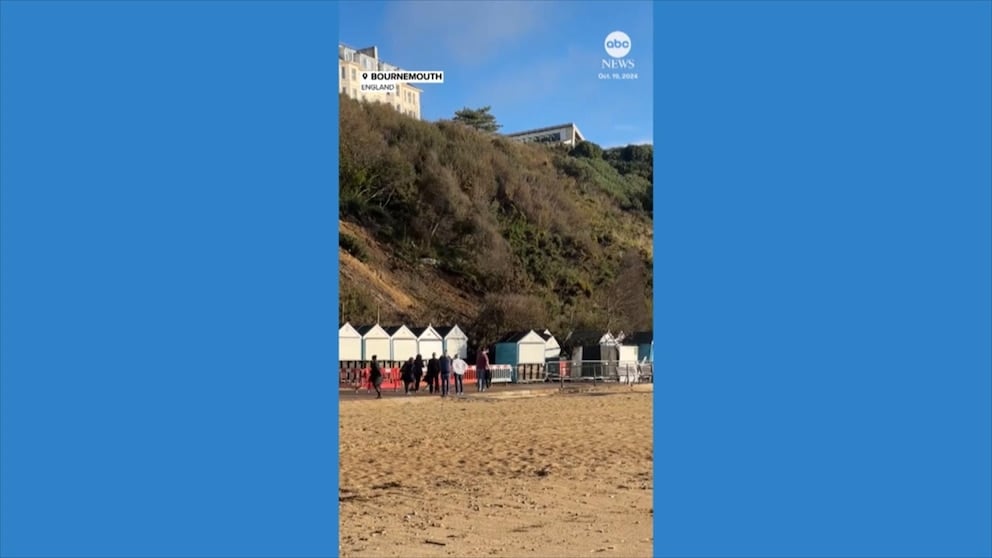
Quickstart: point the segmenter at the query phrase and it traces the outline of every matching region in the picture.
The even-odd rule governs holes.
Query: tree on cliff
[[[490,113],[491,106],[486,106],[476,109],[464,108],[455,112],[454,120],[468,125],[482,131],[491,132],[495,132],[503,126],[497,123],[495,116]]]

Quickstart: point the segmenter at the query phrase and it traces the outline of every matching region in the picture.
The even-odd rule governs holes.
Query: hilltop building
[[[422,90],[407,83],[399,84],[398,91],[394,92],[361,91],[361,71],[404,71],[396,66],[384,62],[379,58],[377,46],[373,46],[362,49],[358,49],[339,43],[339,92],[355,100],[379,102],[385,103],[392,107],[399,112],[417,119],[421,120],[421,96]]]
[[[560,125],[547,127],[523,131],[511,134],[505,134],[505,137],[522,142],[530,142],[560,144],[570,146],[574,146],[585,139],[577,127],[573,122]]]

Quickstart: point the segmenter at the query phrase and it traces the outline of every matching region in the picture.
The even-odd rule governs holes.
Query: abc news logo
[[[630,53],[632,47],[632,43],[629,36],[625,33],[621,31],[615,31],[607,35],[604,44],[604,49],[611,59],[602,59],[601,69],[631,69],[635,68],[635,63],[634,59],[625,57]]]

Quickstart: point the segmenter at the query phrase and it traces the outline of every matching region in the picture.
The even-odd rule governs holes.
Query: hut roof
[[[569,347],[586,346],[599,345],[601,339],[608,332],[600,330],[575,330],[568,336],[563,344]]]
[[[514,343],[518,342],[525,337],[531,333],[531,329],[526,331],[515,331],[509,332],[505,334],[496,341],[496,343]]]
[[[410,329],[403,325],[398,325],[396,326],[388,326],[383,328],[391,337],[393,336],[402,329],[407,329],[405,330],[410,331]]]
[[[623,342],[624,344],[637,345],[651,344],[653,341],[653,331],[641,331],[639,332],[633,332],[625,338]]]
[[[409,328],[411,332],[419,338],[427,331],[431,329],[437,332],[436,328],[429,327],[419,327]]]
[[[365,325],[359,326],[355,328],[362,336],[365,336],[368,332],[377,327],[382,327],[377,324],[370,325]]]
[[[447,337],[457,326],[438,326],[433,328],[437,331],[442,337]],[[458,327],[459,331],[462,330]]]

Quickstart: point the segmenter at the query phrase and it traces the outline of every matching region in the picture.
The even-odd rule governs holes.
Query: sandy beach
[[[467,386],[465,398],[442,399],[423,393],[408,397],[400,395],[374,400],[363,392],[340,402],[340,532],[342,557],[445,556],[571,557],[585,555],[650,558],[653,544],[652,519],[652,393],[618,387],[564,394],[553,389],[514,392],[496,385],[491,391],[479,395]]]

